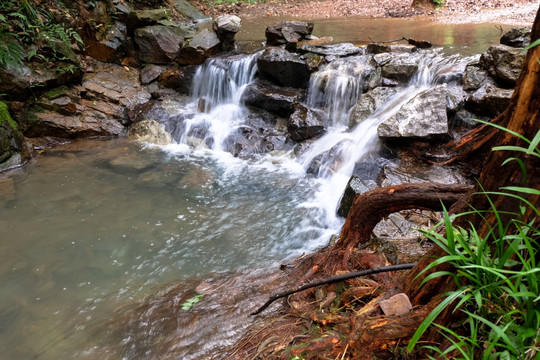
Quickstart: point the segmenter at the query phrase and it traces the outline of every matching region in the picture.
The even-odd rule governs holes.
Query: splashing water
[[[246,114],[245,108],[241,105],[240,98],[247,85],[252,82],[257,70],[256,62],[259,52],[248,56],[233,56],[225,58],[211,59],[198,69],[194,77],[192,96],[194,100],[190,107],[192,114],[185,119],[183,132],[178,142],[196,147],[207,147],[215,150],[226,151],[226,141],[231,135],[244,121]]]
[[[379,146],[377,129],[380,124],[398,112],[401,107],[421,92],[426,90],[439,79],[438,75],[443,73],[456,64],[461,59],[459,56],[443,57],[436,53],[430,52],[416,54],[418,63],[418,70],[411,80],[407,87],[401,89],[368,118],[350,130],[338,127],[330,128],[328,133],[315,142],[298,160],[306,170],[311,166],[314,160],[319,159],[321,165],[316,175],[320,180],[321,185],[312,202],[304,205],[310,207],[316,207],[319,217],[324,219],[325,225],[337,231],[341,227],[343,220],[337,217],[336,210],[344,189],[352,174],[356,163],[366,160],[375,155]],[[323,102],[318,105],[323,108],[336,106],[331,102],[338,101],[343,90],[339,89],[334,95],[327,95],[327,103]],[[347,107],[342,108],[339,116],[343,116],[348,120],[349,112],[357,102],[350,102],[346,99]],[[351,82],[351,92],[355,92],[362,88],[363,77],[356,79],[361,83]],[[461,60],[460,64],[464,67],[467,61]],[[343,123],[343,119],[338,121]]]

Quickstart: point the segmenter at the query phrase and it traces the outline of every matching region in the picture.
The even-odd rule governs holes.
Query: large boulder
[[[308,67],[305,61],[298,56],[282,49],[274,48],[268,48],[261,54],[257,60],[257,64],[260,75],[268,79],[281,86],[286,86],[298,88],[306,88],[310,76]]]
[[[117,21],[105,32],[92,32],[93,36],[87,36],[85,39],[85,52],[92,57],[103,62],[111,62],[120,63],[124,57],[130,54],[133,50],[133,43],[127,32],[127,28],[125,24]]]
[[[156,25],[136,29],[134,33],[135,41],[139,49],[138,54],[140,60],[145,62],[157,64],[167,64],[173,61],[177,56],[184,43],[186,37],[190,34],[188,30],[181,28],[168,26]]]
[[[11,118],[7,105],[3,102],[0,101],[0,172],[13,166],[19,165],[27,152],[24,139],[18,128],[18,124]]]
[[[494,117],[502,113],[507,107],[513,94],[513,89],[503,89],[488,81],[476,91],[468,97],[466,104],[466,108],[481,115],[486,115],[490,117]]]
[[[526,28],[514,28],[505,33],[501,38],[500,41],[501,44],[509,46],[518,48],[522,48],[526,47],[530,44],[531,38],[531,30]]]
[[[128,25],[130,31],[133,31],[138,28],[156,25],[161,21],[170,19],[172,14],[170,9],[164,8],[159,9],[139,10],[134,10],[129,13],[127,25]]]
[[[312,23],[297,21],[284,21],[275,25],[269,26],[266,29],[265,33],[267,40],[267,46],[277,46],[289,43],[296,43],[310,36],[313,30],[314,23]]]
[[[194,20],[196,22],[204,22],[209,21],[212,19],[206,15],[201,12],[188,1],[186,0],[175,0],[172,4],[174,8],[180,15],[186,19],[190,20]]]
[[[221,43],[216,33],[207,29],[204,29],[195,35],[180,51],[176,60],[178,63],[186,65],[201,65],[206,59],[220,51]]]
[[[463,90],[476,90],[480,88],[488,78],[488,74],[487,71],[481,68],[480,64],[476,63],[471,63],[466,66],[465,71],[463,77]]]
[[[234,38],[236,34],[240,31],[241,27],[241,19],[234,15],[221,15],[216,18],[213,23],[213,29],[216,33],[219,39],[222,43],[222,50],[227,51],[234,49]]]
[[[21,122],[23,133],[28,137],[52,136],[68,138],[73,138],[93,136],[119,136],[124,130],[124,124],[128,123],[127,110],[150,99],[150,94],[140,85],[138,72],[132,68],[129,72],[121,66],[109,64],[104,64],[97,68],[95,73],[86,73],[80,86],[69,88],[60,88],[49,91],[35,101],[21,116]]]
[[[303,90],[292,88],[286,88],[278,87],[268,83],[260,81],[249,84],[242,95],[241,101],[247,105],[259,108],[282,117],[289,117],[294,111],[294,107],[304,94]]]
[[[359,101],[353,108],[350,115],[349,120],[349,127],[353,127],[362,122],[373,114],[378,108],[389,100],[397,91],[395,88],[383,87],[378,87],[373,89],[362,95]]]
[[[392,116],[379,125],[378,130],[379,137],[385,139],[413,138],[428,139],[436,138],[444,136],[448,134],[448,122],[446,108],[446,100],[447,92],[446,83],[429,89],[423,90],[406,103]]]
[[[487,51],[483,53],[480,59],[480,63],[499,84],[504,87],[514,87],[521,70],[523,63],[525,54],[521,49],[512,47],[505,45],[496,45],[490,47]]]
[[[158,80],[159,84],[164,87],[173,89],[181,93],[185,94],[189,94],[191,90],[192,85],[194,76],[197,70],[197,66],[184,66],[180,67],[172,68],[167,70],[161,74]]]
[[[322,134],[325,130],[324,119],[320,114],[313,110],[308,108],[301,104],[295,104],[295,110],[288,120],[287,128],[289,132],[291,139],[298,141],[309,139]]]
[[[300,51],[304,52],[308,52],[320,55],[328,56],[343,57],[354,55],[358,54],[363,53],[363,48],[358,47],[351,43],[345,43],[322,45],[313,45],[308,43],[301,46]]]
[[[381,73],[382,77],[392,80],[397,81],[398,84],[405,85],[407,84],[418,70],[418,61],[413,57],[409,55],[405,54],[398,54],[392,56],[386,61],[381,65]],[[384,55],[385,53],[378,55]],[[376,55],[374,58],[378,57]]]
[[[164,129],[158,122],[152,119],[147,119],[131,124],[128,131],[128,137],[132,139],[153,144],[158,145],[167,145],[173,142],[172,136],[167,132]]]

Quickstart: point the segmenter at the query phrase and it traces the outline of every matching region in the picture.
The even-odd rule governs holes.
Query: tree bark
[[[441,211],[443,203],[448,208],[466,194],[473,187],[468,185],[448,185],[433,183],[414,183],[386,187],[373,190],[356,196],[341,232],[340,239],[337,245],[337,250],[344,250],[342,267],[346,270],[351,255],[355,247],[368,241],[375,226],[385,217],[395,212],[411,209],[436,210]]]

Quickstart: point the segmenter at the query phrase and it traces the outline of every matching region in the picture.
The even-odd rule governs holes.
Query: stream
[[[242,284],[247,282],[255,288],[276,275],[266,270],[327,244],[331,236],[339,231],[344,220],[335,216],[335,209],[356,162],[375,153],[378,145],[376,127],[400,105],[434,83],[438,72],[450,65],[465,61],[463,57],[418,54],[419,72],[407,87],[402,89],[369,119],[350,132],[344,130],[342,118],[347,116],[350,106],[340,106],[343,96],[310,100],[323,111],[331,109],[335,120],[328,133],[296,160],[288,154],[273,154],[248,161],[235,158],[226,151],[227,140],[242,123],[247,111],[240,102],[240,94],[253,77],[255,56],[225,60],[219,64],[210,62],[200,69],[194,87],[194,99],[206,98],[204,113],[197,112],[200,102],[178,103],[176,110],[186,118],[183,127],[172,126],[177,144],[161,147],[132,142],[125,139],[76,141],[44,152],[24,168],[14,171],[6,183],[11,191],[0,194],[0,224],[4,237],[0,243],[0,351],[2,359],[18,360],[87,359],[206,359],[232,343],[252,320],[247,315],[267,295],[257,296]],[[493,25],[446,26],[447,30],[434,41],[453,53],[460,49],[466,55],[484,50],[500,36]],[[410,37],[432,32],[416,25],[413,32],[402,33],[401,23],[411,25],[407,20],[367,21],[362,37],[346,30],[352,21],[322,20],[314,28],[340,41],[366,41],[378,34],[381,28],[399,30],[399,34],[388,32],[383,38]],[[318,176],[305,176],[306,169],[315,157],[335,147],[340,166],[335,168],[336,157],[323,165]],[[181,304],[200,290],[202,285],[214,289],[191,311],[179,310]],[[194,149],[191,136],[193,132],[203,135],[208,148]],[[248,33],[262,24],[248,24],[238,40],[259,41]]]

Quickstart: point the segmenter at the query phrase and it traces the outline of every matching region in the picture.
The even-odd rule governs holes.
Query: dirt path
[[[446,0],[444,6],[434,10],[420,11],[411,8],[411,1],[395,0],[268,0],[267,2],[250,5],[224,5],[209,7],[201,2],[199,8],[208,14],[213,16],[223,13],[234,13],[242,18],[265,17],[297,17],[303,19],[315,19],[348,16],[381,17],[423,17],[435,22],[454,23],[481,23],[488,22],[528,27],[532,25],[539,4],[538,0]]]

